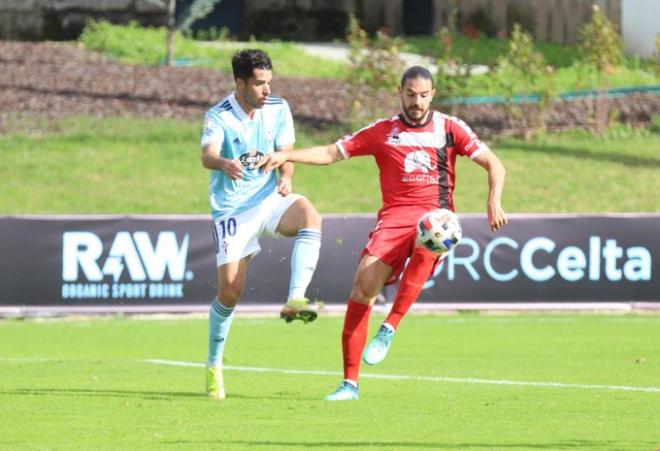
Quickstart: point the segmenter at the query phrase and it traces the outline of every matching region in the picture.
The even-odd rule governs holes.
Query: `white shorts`
[[[275,192],[259,205],[233,216],[221,217],[214,220],[213,235],[216,247],[216,265],[220,266],[247,256],[259,253],[261,249],[258,240],[262,234],[278,237],[277,228],[283,215],[291,205],[304,196],[296,194],[289,194],[286,198]]]

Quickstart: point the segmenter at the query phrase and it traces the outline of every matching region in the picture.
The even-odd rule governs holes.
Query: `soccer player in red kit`
[[[399,91],[402,108],[401,114],[377,121],[353,134],[327,146],[318,146],[305,149],[274,152],[263,158],[257,165],[265,171],[270,171],[287,161],[318,165],[326,165],[340,160],[358,156],[370,155],[374,157],[379,168],[383,204],[356,271],[344,321],[342,340],[344,367],[344,379],[337,390],[324,399],[329,400],[358,400],[358,381],[361,356],[367,364],[376,364],[385,357],[400,322],[417,298],[441,257],[416,244],[416,227],[419,219],[427,211],[439,208],[454,210],[453,197],[455,174],[455,162],[457,155],[467,157],[484,168],[488,174],[489,193],[487,203],[488,221],[492,231],[497,231],[508,221],[500,203],[506,173],[500,159],[482,142],[462,120],[429,109],[435,92],[431,72],[420,66],[413,66],[403,74]],[[365,349],[370,311],[376,297],[384,286],[397,280],[403,271],[402,279],[390,312],[371,343]]]

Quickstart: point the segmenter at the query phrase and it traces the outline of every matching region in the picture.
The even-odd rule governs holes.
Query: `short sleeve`
[[[287,102],[284,101],[280,118],[280,126],[275,141],[275,145],[276,149],[280,149],[290,145],[293,145],[295,141],[295,135],[293,121],[291,112]]]
[[[201,139],[201,146],[202,148],[212,143],[216,143],[221,144],[224,139],[224,131],[222,127],[220,118],[215,112],[210,111],[205,114],[204,126]]]
[[[479,153],[488,148],[486,144],[482,142],[466,123],[460,119],[451,116],[449,130],[452,134],[454,139],[454,145],[458,154],[463,156],[467,156],[471,159],[475,158]]]
[[[346,136],[335,142],[345,159],[356,156],[373,155],[375,150],[380,146],[377,145],[379,135],[377,127],[380,122],[373,123],[351,135]]]

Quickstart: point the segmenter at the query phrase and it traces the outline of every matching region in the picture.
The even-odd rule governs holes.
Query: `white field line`
[[[660,387],[640,387],[613,385],[548,382],[540,382],[484,379],[478,378],[464,378],[433,376],[423,376],[363,373],[360,377],[376,379],[401,380],[459,383],[470,384],[501,385],[531,387],[556,388],[568,388],[598,390],[639,392],[660,393]],[[339,371],[307,370],[286,369],[224,365],[222,369],[233,371],[290,374],[302,375],[343,376]],[[152,359],[148,359],[143,362],[159,365],[163,365],[187,367],[204,367],[205,363]]]
[[[598,384],[586,384],[551,382],[520,381],[474,378],[463,378],[436,376],[424,376],[383,374],[363,373],[360,377],[376,379],[441,382],[473,384],[552,388],[570,388],[594,390],[641,392],[654,393],[660,393],[660,387],[642,387]],[[304,370],[224,365],[223,369],[231,371],[307,375],[315,375],[341,377],[343,373],[336,371],[314,370]],[[15,363],[46,363],[68,361],[65,359],[52,358],[22,357],[13,358],[7,357],[0,357],[0,362]],[[186,367],[204,367],[205,363],[154,359],[140,360],[140,362],[160,365]]]
[[[33,363],[56,362],[60,362],[67,361],[64,359],[51,358],[29,357],[0,357],[0,362],[17,363]]]

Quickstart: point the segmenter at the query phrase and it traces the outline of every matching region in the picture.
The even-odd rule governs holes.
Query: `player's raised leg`
[[[366,254],[361,260],[355,275],[350,298],[348,302],[342,334],[342,343],[344,370],[344,379],[336,391],[324,398],[331,401],[352,400],[358,399],[358,384],[361,355],[367,338],[368,330],[368,322],[372,306],[376,297],[393,272],[391,267],[372,255]]]
[[[425,283],[431,275],[439,256],[421,247],[416,247],[405,270],[390,312],[374,337],[366,347],[362,356],[363,361],[370,365],[378,364],[386,357],[399,324],[401,320],[409,310],[420,294]]]
[[[295,237],[295,241],[291,258],[291,275],[287,302],[283,307],[280,315],[287,323],[297,319],[301,320],[305,323],[314,321],[318,314],[318,308],[316,304],[311,304],[306,296],[306,291],[311,281],[318,261],[321,243],[321,217],[311,203],[305,197],[300,197],[285,211],[280,220],[276,231],[284,236]]]
[[[217,271],[218,277],[218,294],[211,304],[209,311],[209,322],[208,355],[206,371],[206,392],[209,397],[218,400],[224,399],[226,397],[222,369],[222,359],[225,346],[234,316],[234,309],[242,293],[245,283],[250,256],[238,260],[229,262],[218,267]]]

